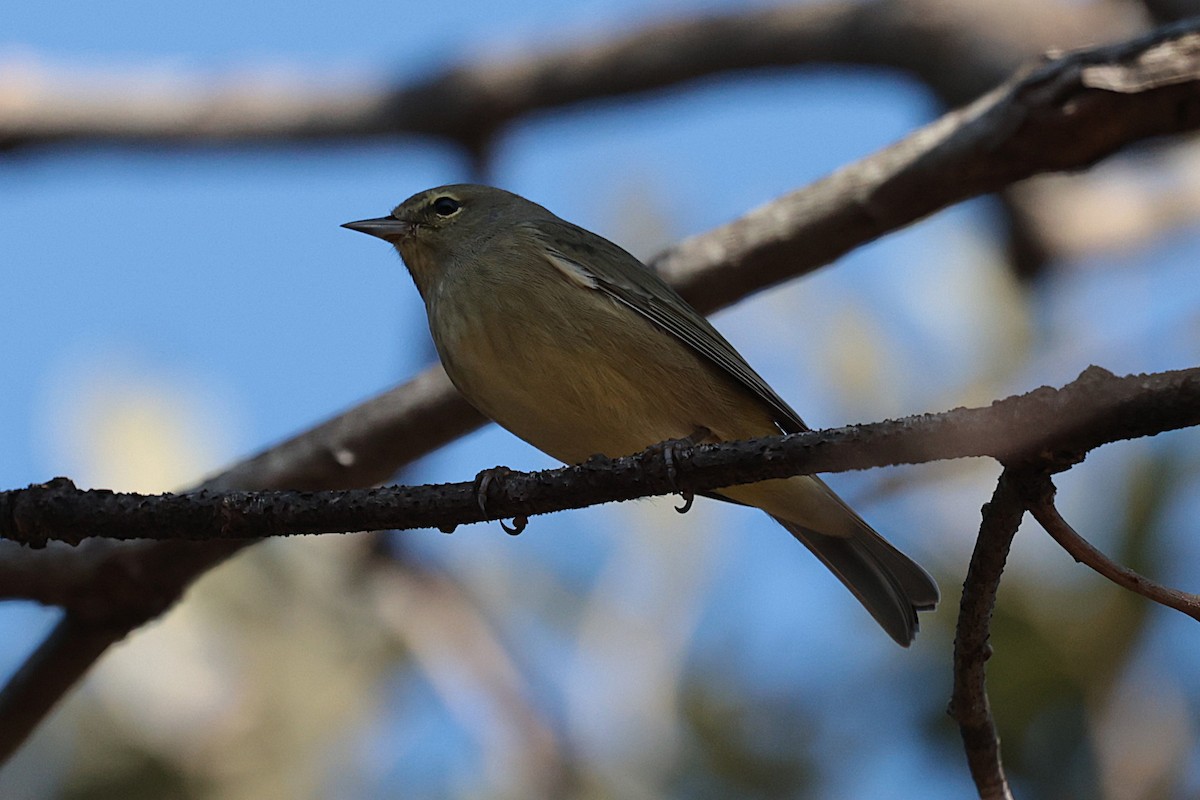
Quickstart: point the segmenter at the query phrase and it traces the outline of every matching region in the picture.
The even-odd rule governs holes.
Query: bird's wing
[[[773,411],[777,424],[787,433],[809,430],[800,416],[785,402],[708,321],[685,301],[653,271],[628,252],[604,238],[562,220],[539,220],[531,230],[552,262],[579,284],[601,291],[628,307],[691,348],[767,404]],[[601,259],[613,274],[600,274],[588,265]]]

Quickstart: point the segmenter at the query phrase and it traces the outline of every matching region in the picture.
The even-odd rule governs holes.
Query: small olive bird
[[[663,441],[721,442],[809,430],[803,421],[709,322],[639,260],[607,239],[560,219],[542,206],[498,188],[467,184],[443,186],[418,193],[397,206],[389,216],[346,223],[344,227],[382,238],[398,250],[424,301],[433,340],[449,378],[471,404],[512,433],[559,460],[574,465],[598,453],[612,458],[632,454]],[[907,647],[918,629],[917,610],[933,609],[939,598],[935,581],[917,564],[887,542],[817,477],[800,476],[720,489],[712,496],[763,509],[805,545],[843,582],[894,640]]]

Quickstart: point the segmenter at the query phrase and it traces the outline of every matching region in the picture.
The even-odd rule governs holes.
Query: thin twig
[[[1178,611],[1200,621],[1200,596],[1162,585],[1112,560],[1082,537],[1059,513],[1054,502],[1055,487],[1046,475],[1042,484],[1032,487],[1034,495],[1027,499],[1030,512],[1052,538],[1078,562],[1087,566],[1114,583],[1147,599]]]

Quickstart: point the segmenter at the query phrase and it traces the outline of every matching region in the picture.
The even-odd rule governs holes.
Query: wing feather
[[[776,423],[788,433],[809,430],[802,419],[766,382],[716,329],[655,273],[626,251],[609,241],[570,223],[556,220],[541,220],[528,228],[544,250],[552,264],[577,284],[603,292],[675,337],[760,399],[772,410]],[[602,258],[612,275],[602,275],[588,265]]]

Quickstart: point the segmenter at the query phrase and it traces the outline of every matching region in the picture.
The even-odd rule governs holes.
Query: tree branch
[[[1144,21],[1110,3],[1067,7],[1035,0],[1010,0],[1005,4],[947,3],[942,0],[879,0],[868,2],[834,2],[716,14],[646,25],[638,30],[525,57],[460,64],[407,84],[361,78],[331,84],[324,75],[273,73],[259,76],[246,68],[219,79],[150,68],[134,74],[54,72],[34,63],[14,62],[0,72],[0,150],[107,143],[170,145],[254,143],[409,134],[437,136],[464,147],[477,174],[486,174],[487,155],[496,136],[517,120],[551,109],[666,90],[716,75],[815,64],[867,65],[900,71],[919,78],[948,108],[965,103],[999,83],[1028,58],[1130,37],[1144,30]],[[1038,271],[1048,248],[1030,238],[1045,226],[1023,225],[1021,210],[1008,201],[999,208],[1013,217],[1008,227],[1017,235],[1009,247],[1019,276]]]
[[[71,688],[115,641],[119,641],[130,629],[123,626],[117,629],[100,627],[68,614],[25,662],[0,694],[0,763],[17,750],[50,710]]]
[[[1141,3],[1155,20],[1159,23],[1166,23],[1200,15],[1200,4],[1195,0],[1141,0]]]
[[[752,211],[736,221],[682,242],[652,262],[693,304],[707,312],[729,297],[739,297],[833,261],[852,249],[955,203],[994,191],[1037,174],[1084,168],[1134,142],[1200,127],[1200,18],[1164,28],[1134,41],[1068,55],[1024,72],[964,108],[951,112],[898,142],[811,185]]]
[[[440,365],[427,369],[409,381],[231,467],[201,484],[200,489],[327,489],[369,486],[387,480],[402,466],[482,426],[487,420],[456,392]]]
[[[983,506],[983,518],[964,584],[956,629],[954,648],[954,684],[948,713],[958,723],[970,770],[981,800],[1012,800],[1001,760],[1000,745],[986,690],[986,663],[992,653],[989,641],[991,619],[1001,578],[1011,544],[1024,513],[1020,484],[1025,479],[1007,467],[1001,475],[991,501]]]
[[[956,410],[846,428],[695,447],[679,443],[653,447],[640,454],[618,459],[594,458],[581,465],[531,473],[508,472],[493,481],[329,492],[211,492],[153,495],[77,489],[67,478],[23,489],[0,492],[0,536],[37,547],[53,540],[76,544],[86,538],[178,540],[241,539],[373,529],[443,528],[490,519],[521,517],[672,492],[701,493],[736,484],[776,478],[972,456],[990,456],[1006,464],[1038,462],[1047,468],[1066,469],[1101,444],[1200,424],[1200,369],[1119,378],[1094,366],[1062,389],[1043,388],[981,408]]]
[[[386,480],[405,464],[482,425],[485,421],[453,388],[441,367],[432,368],[406,383],[237,464],[201,483],[195,490],[333,489],[369,486]],[[136,599],[145,593],[178,595],[191,579],[171,591],[164,583],[185,577],[169,567],[182,565],[190,557],[177,551],[166,558],[169,564],[155,564],[149,545],[116,547],[94,540],[76,549],[52,546],[40,551],[18,547],[0,540],[0,599],[26,598],[103,617],[101,610],[144,606]]]
[[[1026,503],[1031,513],[1053,539],[1077,561],[1084,564],[1114,583],[1151,601],[1176,610],[1200,621],[1200,596],[1165,586],[1111,560],[1077,533],[1071,525],[1062,518],[1054,503],[1055,488],[1048,476],[1041,476],[1041,480],[1029,485]]]
[[[1060,7],[1035,0],[1013,0],[992,12],[977,3],[964,7],[935,0],[886,0],[872,3],[835,2],[753,10],[658,23],[600,41],[519,58],[458,65],[413,83],[395,85],[360,79],[335,84],[315,75],[233,75],[206,89],[211,80],[176,72],[147,70],[138,75],[98,74],[62,78],[19,63],[0,74],[0,150],[40,145],[74,145],[98,142],[140,144],[257,143],[404,134],[430,135],[454,141],[472,152],[485,151],[494,135],[519,118],[541,111],[607,98],[659,91],[717,74],[819,63],[869,64],[917,74],[949,104],[962,103],[1000,82],[1021,60],[1053,48],[1060,50],[1134,35],[1128,18],[1103,7]]]

